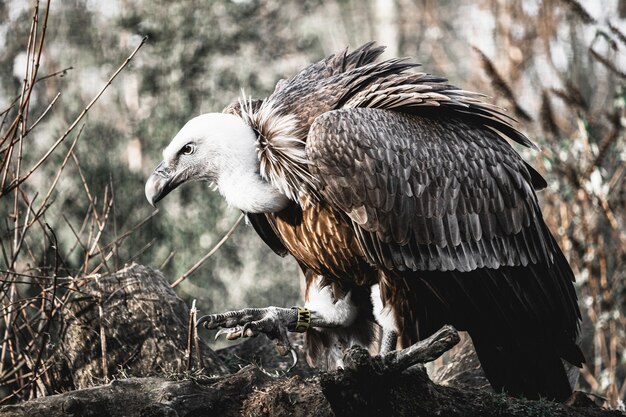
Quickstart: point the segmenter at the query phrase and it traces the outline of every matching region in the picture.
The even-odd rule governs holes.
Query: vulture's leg
[[[252,337],[264,332],[270,338],[280,340],[286,337],[286,332],[304,332],[310,327],[331,328],[349,325],[354,320],[353,307],[348,297],[326,306],[320,305],[316,302],[307,302],[305,307],[299,307],[285,308],[272,306],[264,308],[250,308],[218,314],[207,315],[200,318],[196,326],[203,325],[206,329],[219,330],[215,337],[225,334],[227,339],[232,340],[242,337]]]
[[[398,333],[394,330],[390,330],[383,328],[380,347],[379,352],[380,355],[384,355],[395,350],[397,345]]]
[[[378,284],[376,284],[371,287],[371,296],[373,308],[373,312],[377,322],[381,326],[382,330],[381,340],[380,341],[379,354],[383,355],[393,351],[396,349],[398,337],[398,328],[393,310],[388,306],[384,305],[380,292],[380,288]]]
[[[313,281],[307,292],[307,300],[304,307],[285,308],[272,306],[265,308],[250,308],[218,314],[207,315],[200,318],[197,322],[197,326],[203,325],[207,329],[218,330],[216,338],[223,334],[230,340],[242,337],[252,337],[262,333],[277,341],[279,352],[285,354],[292,348],[287,336],[288,332],[305,332],[309,327],[324,328],[333,328],[351,325],[357,315],[357,309],[351,300],[351,293],[349,292],[342,298],[336,299],[328,286],[321,287],[317,285],[317,281]]]
[[[297,358],[287,335],[288,332],[305,332],[310,326],[324,328],[336,327],[342,325],[336,321],[336,317],[330,316],[322,312],[301,307],[285,308],[271,306],[266,308],[250,308],[218,314],[202,316],[197,322],[197,326],[202,325],[206,328],[212,330],[219,329],[215,337],[225,334],[227,339],[234,340],[243,337],[254,337],[261,333],[265,334],[271,339],[275,340],[277,344],[276,348],[281,355],[291,352],[294,357],[294,366]]]

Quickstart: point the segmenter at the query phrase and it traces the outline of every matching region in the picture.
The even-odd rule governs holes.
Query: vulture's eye
[[[191,144],[186,144],[188,145],[183,146],[179,152],[180,155],[189,155],[195,152],[195,146]]]

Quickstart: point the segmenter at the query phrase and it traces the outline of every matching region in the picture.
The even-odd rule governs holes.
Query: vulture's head
[[[170,192],[187,181],[203,180],[214,184],[230,205],[249,213],[270,212],[279,211],[288,204],[288,199],[260,176],[258,159],[256,149],[256,135],[252,128],[237,116],[220,113],[207,113],[190,120],[176,135],[163,152],[163,159],[148,179],[145,186],[146,197],[153,206]]]

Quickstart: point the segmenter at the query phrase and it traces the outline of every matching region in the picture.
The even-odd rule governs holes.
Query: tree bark
[[[61,332],[59,347],[55,354],[57,384],[56,391],[85,388],[108,382],[112,379],[134,376],[149,376],[183,372],[203,368],[207,374],[220,375],[227,373],[228,369],[219,358],[202,340],[198,340],[198,353],[193,338],[190,343],[189,308],[174,292],[161,272],[144,266],[133,264],[113,274],[87,278],[80,284],[76,295],[69,304],[63,317],[65,330]]]

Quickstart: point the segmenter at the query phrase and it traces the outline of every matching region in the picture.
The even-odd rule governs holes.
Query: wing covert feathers
[[[507,142],[498,140],[495,133],[460,119],[424,117],[385,110],[356,108],[328,112],[318,118],[311,127],[307,141],[307,154],[310,161],[310,170],[320,184],[319,193],[329,202],[346,213],[352,220],[364,250],[371,262],[390,269],[409,270],[471,271],[477,268],[494,268],[552,262],[553,244],[547,239],[532,184],[532,175],[523,161]]]

